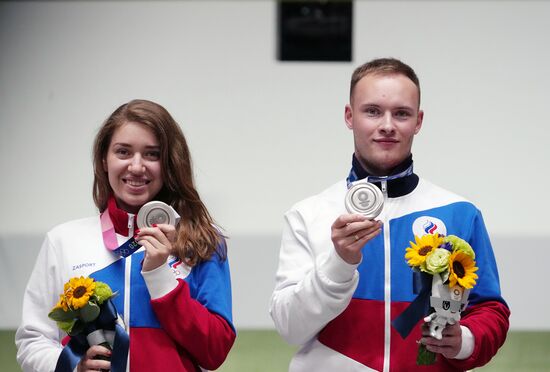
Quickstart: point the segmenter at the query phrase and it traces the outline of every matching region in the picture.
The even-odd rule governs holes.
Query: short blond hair
[[[417,87],[418,91],[419,103],[420,105],[420,85],[419,80],[414,70],[410,66],[395,58],[379,58],[368,62],[356,68],[352,74],[350,86],[350,101],[353,94],[353,92],[356,85],[364,76],[371,74],[383,74],[381,75],[399,74],[403,75],[410,79]]]

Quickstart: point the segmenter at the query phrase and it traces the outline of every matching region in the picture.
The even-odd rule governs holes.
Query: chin
[[[123,201],[123,202],[127,207],[129,209],[128,212],[133,213],[137,213],[138,210],[151,199],[147,198],[139,199],[132,198],[131,200]]]

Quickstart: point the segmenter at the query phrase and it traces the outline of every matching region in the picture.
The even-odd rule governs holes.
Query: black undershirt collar
[[[418,184],[420,178],[414,173],[403,177],[387,180],[387,189],[388,197],[393,198],[406,195],[412,192]],[[367,176],[371,176],[362,166],[354,154],[353,153],[352,162],[352,172],[354,172],[358,180],[366,178]],[[413,164],[412,153],[401,163],[395,168],[389,176],[404,172],[407,168]],[[381,189],[381,182],[371,182],[376,186]]]

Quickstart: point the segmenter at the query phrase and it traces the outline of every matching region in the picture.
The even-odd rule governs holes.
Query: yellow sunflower
[[[58,302],[55,306],[54,308],[59,308],[66,312],[69,310],[68,307],[68,305],[64,294],[61,294]]]
[[[68,283],[66,283],[64,288],[65,290],[64,295],[66,299],[67,303],[71,308],[76,309],[84,307],[88,302],[90,297],[93,293],[96,285],[93,278],[86,278],[82,277],[76,278],[71,278]]]
[[[478,276],[475,272],[479,269],[475,265],[475,261],[467,254],[461,251],[456,251],[451,254],[449,261],[450,272],[449,279],[449,287],[454,287],[457,283],[464,288],[469,289],[473,288],[475,286]]]
[[[444,238],[439,236],[439,234],[428,234],[421,237],[415,236],[415,240],[416,244],[410,241],[410,247],[406,248],[405,258],[408,262],[408,265],[412,267],[419,267],[422,269],[425,265],[426,258],[430,254],[444,242]]]

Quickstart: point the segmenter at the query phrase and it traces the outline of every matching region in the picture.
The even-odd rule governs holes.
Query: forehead
[[[403,105],[417,108],[419,104],[419,93],[418,88],[413,81],[404,75],[400,74],[391,74],[374,73],[366,75],[358,81],[353,91],[352,99],[352,104],[380,104]]]
[[[139,143],[149,145],[149,146],[158,145],[158,139],[152,129],[143,124],[136,122],[125,122],[114,130],[111,141],[111,144],[118,142],[131,143]]]

